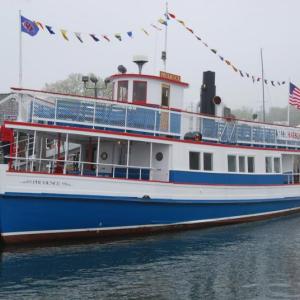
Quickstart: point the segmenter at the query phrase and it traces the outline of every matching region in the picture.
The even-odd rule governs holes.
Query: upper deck
[[[300,129],[293,127],[225,118],[208,116],[176,109],[168,108],[157,105],[144,103],[145,104],[131,103],[105,99],[76,96],[33,90],[13,88],[13,91],[19,95],[19,112],[18,121],[34,123],[80,127],[137,133],[145,135],[162,136],[179,139],[183,139],[188,132],[200,132],[203,140],[220,143],[253,146],[300,149]]]

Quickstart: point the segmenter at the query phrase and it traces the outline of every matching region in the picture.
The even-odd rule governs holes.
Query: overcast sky
[[[23,87],[39,89],[47,83],[66,78],[71,72],[87,73],[92,72],[104,78],[115,73],[119,64],[126,66],[129,72],[136,72],[137,68],[132,62],[132,56],[136,54],[148,55],[149,62],[144,69],[145,74],[157,74],[163,68],[160,57],[163,46],[164,34],[153,29],[151,23],[158,25],[157,20],[162,17],[165,9],[165,1],[161,0],[111,0],[107,1],[97,0],[74,1],[70,0],[0,0],[0,29],[1,43],[0,68],[1,72],[0,83],[0,92],[7,92],[11,86],[18,86],[18,64],[19,32],[18,10],[21,9],[24,16],[58,28],[85,33],[106,34],[123,33],[124,37],[122,43],[115,39],[109,43],[104,40],[96,43],[83,35],[83,45],[69,32],[70,42],[65,41],[60,34],[51,37],[47,32],[40,31],[34,38],[23,33]],[[260,47],[264,50],[265,78],[282,81],[291,79],[296,85],[300,85],[300,75],[299,71],[300,61],[299,22],[300,0],[185,0],[169,0],[169,10],[182,20],[220,54],[227,58],[240,69],[255,75],[260,75]],[[186,94],[186,103],[199,101],[199,93],[203,71],[211,70],[216,72],[217,93],[228,106],[235,107],[247,106],[258,110],[262,102],[261,84],[253,84],[251,80],[242,78],[206,48],[179,24],[173,21],[168,25],[168,56],[167,71],[181,75],[184,81],[189,83],[190,87]],[[266,106],[286,106],[288,97],[288,85],[281,87],[266,85]],[[133,31],[134,39],[125,38],[126,31]],[[150,34],[148,38],[140,29],[145,28]]]

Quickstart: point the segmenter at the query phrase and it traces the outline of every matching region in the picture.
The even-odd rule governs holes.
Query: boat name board
[[[163,78],[175,81],[181,81],[181,76],[174,74],[161,71],[160,72],[160,77]]]
[[[281,138],[288,140],[300,140],[300,132],[298,131],[289,130],[283,129],[277,129],[277,135],[280,139]]]
[[[23,184],[39,185],[42,186],[56,186],[54,187],[61,186],[70,186],[72,185],[68,183],[63,181],[53,180],[49,180],[33,179],[29,179],[21,182]]]

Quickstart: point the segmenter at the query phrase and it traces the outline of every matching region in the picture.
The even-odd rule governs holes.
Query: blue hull
[[[263,219],[276,214],[292,212],[300,208],[300,198],[271,199],[263,200],[236,200],[230,201],[226,200],[209,200],[205,201],[173,200],[130,198],[122,198],[70,195],[28,194],[6,194],[0,198],[0,235],[4,242],[17,242],[19,237],[21,241],[29,240],[41,235],[50,236],[56,233],[63,235],[72,232],[81,232],[79,233],[105,231],[109,236],[109,232],[126,230],[134,232],[144,227],[155,227],[163,229],[171,226],[212,223],[231,223],[239,221],[245,221],[255,218]]]

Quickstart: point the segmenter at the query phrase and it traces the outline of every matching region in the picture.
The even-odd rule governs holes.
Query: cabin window
[[[278,157],[274,157],[274,172],[276,173],[280,173],[281,169],[280,162],[280,158]]]
[[[228,155],[228,172],[236,172],[236,156],[234,155]]]
[[[245,162],[245,156],[239,156],[239,172],[244,172],[246,171]]]
[[[265,167],[266,173],[272,173],[272,157],[265,157]]]
[[[249,157],[247,158],[248,164],[248,172],[250,173],[254,173],[255,171],[255,164],[254,157]]]
[[[161,102],[161,106],[167,106],[167,107],[169,106],[170,90],[170,85],[162,84],[162,93]]]
[[[128,81],[118,81],[118,87],[117,100],[125,102],[127,102],[128,98]]]
[[[211,153],[203,153],[203,169],[206,171],[212,171],[213,169],[213,154]]]
[[[200,170],[200,153],[198,152],[189,152],[189,160],[190,170]]]
[[[132,101],[135,102],[146,102],[147,94],[147,82],[143,81],[134,81],[133,84],[133,94]]]

